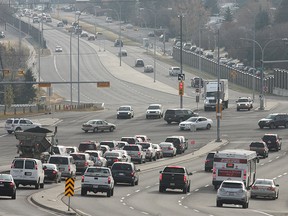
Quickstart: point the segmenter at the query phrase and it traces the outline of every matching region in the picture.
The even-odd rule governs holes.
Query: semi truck
[[[53,155],[52,148],[52,147],[57,146],[58,142],[57,138],[56,137],[57,131],[57,127],[56,126],[54,131],[49,130],[49,129],[37,127],[38,128],[33,128],[22,131],[15,131],[15,136],[18,141],[19,139],[19,144],[17,145],[17,149],[18,157],[25,158],[33,158],[42,160],[42,162],[46,162],[49,158],[52,153]]]
[[[204,81],[204,91],[203,95],[204,99],[204,111],[211,110],[216,110],[217,103],[218,99],[217,95],[218,91],[218,80],[206,80],[208,81]],[[222,104],[222,109],[228,108],[229,99],[228,94],[228,80],[226,79],[220,79],[219,82],[219,96],[220,104]]]

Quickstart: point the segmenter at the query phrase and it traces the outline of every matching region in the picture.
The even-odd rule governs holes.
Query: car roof
[[[148,106],[163,106],[160,104],[151,104]]]

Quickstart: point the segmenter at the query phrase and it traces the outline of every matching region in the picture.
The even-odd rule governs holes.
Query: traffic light
[[[184,83],[185,82],[181,81],[179,83],[179,95],[183,96],[184,94]]]

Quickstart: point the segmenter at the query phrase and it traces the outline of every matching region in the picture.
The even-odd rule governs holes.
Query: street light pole
[[[182,36],[183,30],[183,16],[185,15],[181,14],[177,16],[180,18],[180,73],[182,78],[183,72],[183,66],[182,57],[183,41],[183,34]],[[183,108],[183,96],[181,93],[180,98],[180,108]]]
[[[217,111],[216,115],[217,119],[217,137],[216,142],[221,142],[220,133],[220,118],[221,116],[220,105],[221,107],[220,102],[220,57],[219,59],[220,53],[220,43],[219,45],[220,31],[218,27],[217,34],[217,54],[218,58],[217,63],[218,64],[217,67]]]
[[[154,46],[153,44],[154,50],[154,84],[156,81],[156,13],[154,10],[153,14],[154,12]],[[165,41],[165,38],[164,39]]]

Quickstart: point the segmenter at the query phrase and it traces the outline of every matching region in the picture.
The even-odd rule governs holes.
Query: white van
[[[52,152],[56,155],[69,155],[67,151],[66,146],[58,145],[57,146],[53,146],[52,148]]]
[[[76,177],[76,165],[74,160],[72,156],[68,155],[51,155],[48,161],[48,163],[50,163],[58,165],[59,169],[62,173],[61,177]]]
[[[41,160],[29,158],[15,158],[12,163],[10,173],[11,174],[13,178],[17,188],[18,188],[20,184],[24,186],[29,185],[35,185],[35,189],[43,188],[44,188],[44,173],[43,166]]]

